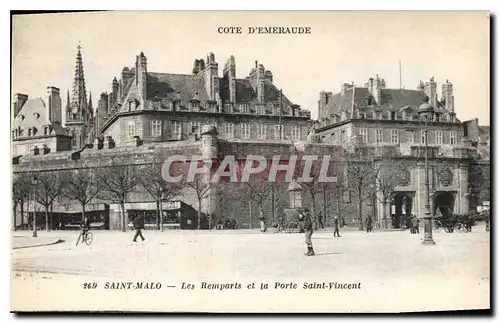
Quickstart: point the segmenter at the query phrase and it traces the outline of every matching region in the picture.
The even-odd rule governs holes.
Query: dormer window
[[[359,115],[359,119],[365,119],[365,113],[364,112],[360,112]]]
[[[396,112],[395,111],[391,111],[390,113],[391,117],[391,120],[396,120]]]
[[[249,110],[249,105],[247,104],[242,104],[241,103],[240,108],[241,113],[247,114]]]
[[[39,149],[36,145],[33,150],[34,155],[39,155]]]
[[[265,107],[262,105],[257,105],[256,110],[256,114],[260,115],[264,115],[265,113]]]
[[[180,102],[179,100],[174,100],[171,102],[171,106],[173,111],[177,111],[179,110]]]
[[[48,135],[48,128],[46,125],[44,128],[44,135]]]
[[[31,137],[33,134],[32,128],[29,128],[28,131],[28,137]]]
[[[371,97],[367,97],[366,99],[366,103],[368,106],[372,106],[373,104],[373,98]]]
[[[128,110],[129,112],[132,111],[132,102],[134,101],[129,101],[128,104]]]
[[[32,114],[34,115],[36,119],[39,119],[40,115],[40,114],[36,112]]]
[[[200,103],[198,100],[191,100],[190,103],[190,109],[193,111],[197,111],[195,112],[199,111],[199,107]]]

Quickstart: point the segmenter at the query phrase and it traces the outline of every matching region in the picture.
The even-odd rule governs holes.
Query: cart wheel
[[[454,231],[460,233],[465,233],[466,231],[466,230],[465,226],[461,223],[456,223],[454,227]]]
[[[436,220],[437,221],[434,221],[433,227],[433,231],[437,233],[442,231],[443,230],[443,226],[441,222]]]

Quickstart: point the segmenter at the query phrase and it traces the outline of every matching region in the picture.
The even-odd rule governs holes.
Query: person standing
[[[136,232],[133,239],[133,242],[136,242],[138,237],[140,236],[143,242],[145,239],[142,234],[142,231],[140,230],[144,229],[144,223],[142,219],[139,214],[137,214],[133,221],[133,225]]]
[[[319,228],[320,226],[323,230],[324,229],[323,214],[320,210],[318,217],[318,218]]]
[[[334,221],[334,228],[335,226],[334,233],[334,237],[342,237],[339,234],[339,221],[338,216],[335,216]]]
[[[305,242],[307,246],[308,252],[304,255],[309,256],[314,256],[315,254],[312,243],[313,225],[312,217],[311,216],[308,209],[307,208],[303,211],[302,215],[304,227],[305,235]]]
[[[370,233],[372,230],[372,220],[370,216],[367,216],[366,221],[366,229],[367,231],[365,232]]]

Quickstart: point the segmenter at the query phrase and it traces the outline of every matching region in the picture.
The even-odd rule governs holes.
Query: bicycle
[[[80,241],[80,240],[84,240],[83,241],[86,245],[90,245],[91,244],[93,240],[93,236],[92,232],[88,231],[82,237],[82,233],[84,232],[81,231],[78,237],[76,244],[77,247]]]

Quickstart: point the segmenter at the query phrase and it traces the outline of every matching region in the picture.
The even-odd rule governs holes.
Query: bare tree
[[[32,189],[31,182],[32,177],[25,173],[23,173],[14,175],[13,184],[13,192],[12,190],[13,198],[13,230],[18,230],[16,225],[17,221],[17,217],[16,213],[18,204],[20,206],[21,220],[21,225],[25,224],[24,223],[24,203],[29,199],[30,193]]]
[[[161,164],[154,163],[141,168],[139,181],[141,185],[150,195],[156,201],[156,210],[157,214],[156,219],[156,227],[163,230],[163,221],[160,206],[162,201],[168,201],[181,195],[182,189],[182,185],[178,183],[169,182],[164,179],[161,174]]]
[[[35,198],[38,203],[45,207],[45,225],[46,231],[50,231],[49,218],[49,210],[54,200],[62,194],[66,184],[67,184],[68,174],[65,172],[59,171],[54,172],[41,172],[36,174],[37,179],[36,184],[34,191]]]
[[[75,200],[79,202],[81,206],[82,210],[81,212],[83,221],[85,215],[85,211],[86,205],[91,202],[94,197],[100,192],[102,187],[97,183],[95,173],[93,169],[78,169],[71,172],[68,179],[68,182],[62,194],[71,200]]]
[[[383,158],[377,160],[374,165],[375,177],[375,192],[376,199],[382,203],[383,209],[383,225],[386,229],[388,217],[390,220],[390,211],[388,207],[394,195],[394,191],[397,186],[404,182],[407,172],[402,163],[394,159]]]
[[[122,232],[126,232],[125,202],[127,201],[129,194],[134,191],[139,183],[139,176],[136,167],[132,165],[114,165],[111,166],[99,168],[96,172],[95,176],[101,190],[110,194],[113,199],[120,203],[121,211],[121,222],[120,226]]]
[[[197,228],[199,231],[201,222],[201,217],[202,201],[209,196],[210,191],[213,185],[205,178],[201,176],[196,176],[193,181],[186,181],[185,186],[194,190],[197,198],[198,204],[198,223]],[[211,223],[211,216],[209,220]],[[209,229],[211,225],[209,222]]]
[[[344,183],[348,192],[356,197],[357,207],[357,216],[359,223],[359,229],[363,231],[363,222],[362,209],[363,201],[374,196],[373,195],[372,189],[375,182],[375,173],[373,165],[373,156],[371,156],[370,151],[367,147],[357,144],[355,139],[351,144],[346,147],[343,158],[343,165],[345,173],[345,179]]]

